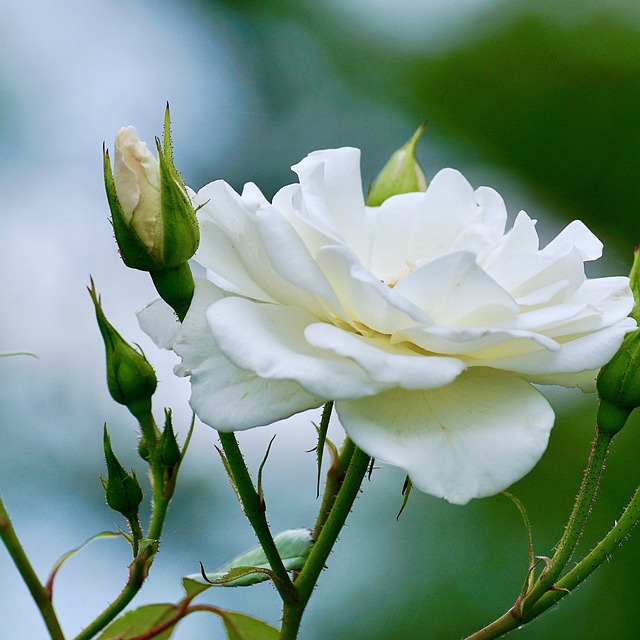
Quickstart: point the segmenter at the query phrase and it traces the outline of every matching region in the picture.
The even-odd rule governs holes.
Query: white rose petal
[[[414,487],[457,504],[464,504],[471,499],[495,494],[497,486],[507,487],[520,478],[533,467],[546,448],[554,417],[553,411],[542,395],[528,383],[504,372],[482,368],[469,369],[450,385],[433,390],[411,391],[395,389],[371,398],[339,402],[336,407],[341,421],[349,425],[349,434],[356,444],[378,460],[400,466],[408,472]]]
[[[215,303],[223,299],[224,293],[209,282],[196,279],[196,288],[193,301],[176,339],[174,350],[181,358],[183,363],[175,368],[178,375],[191,376],[193,409],[203,421],[221,431],[240,430],[268,424],[307,409],[319,406],[324,400],[306,392],[297,381],[258,377],[254,372],[238,368],[224,356],[213,338],[206,321],[205,313]]]
[[[192,405],[202,421],[223,431],[263,425],[333,399],[346,433],[368,454],[405,469],[417,488],[456,503],[497,493],[527,473],[544,452],[554,420],[552,409],[532,384],[559,384],[591,389],[598,369],[611,358],[636,322],[627,317],[634,303],[627,277],[586,279],[583,262],[599,258],[603,245],[581,222],[573,222],[541,250],[534,221],[522,211],[506,233],[507,213],[501,195],[486,186],[474,190],[460,173],[449,168],[436,174],[426,192],[394,195],[377,207],[366,207],[362,190],[358,149],[315,151],[293,168],[300,181],[282,188],[269,203],[254,184],[248,184],[240,196],[221,180],[206,186],[194,197],[203,237],[196,258],[207,270],[208,282],[198,282],[193,303],[176,337],[175,322],[155,304],[142,313],[141,324],[161,344],[172,342],[182,361],[176,373],[192,376]]]

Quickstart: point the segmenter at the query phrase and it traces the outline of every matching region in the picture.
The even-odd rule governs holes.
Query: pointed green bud
[[[597,378],[597,389],[600,399],[597,417],[597,422],[599,429],[613,435],[622,429],[631,413],[634,409],[640,406],[640,328],[627,334],[623,340],[622,345],[611,361],[602,367]],[[640,248],[636,247],[634,251],[634,259],[630,275],[630,287],[634,296],[635,306],[629,315],[638,322],[640,318]]]
[[[194,255],[199,243],[199,229],[194,210],[184,184],[174,164],[170,136],[170,120],[168,104],[165,114],[163,142],[156,138],[157,160],[145,143],[138,138],[137,130],[131,126],[120,129],[116,135],[114,166],[112,170],[108,151],[104,151],[104,175],[106,192],[111,212],[114,231],[123,261],[129,267],[150,272],[177,267],[187,262]]]
[[[165,409],[165,422],[164,429],[160,437],[158,445],[158,461],[161,467],[171,472],[179,465],[181,458],[181,452],[175,436],[172,424],[172,413],[170,409]]]
[[[120,513],[129,520],[136,520],[139,506],[143,498],[143,493],[134,471],[130,474],[125,471],[113,452],[109,436],[105,424],[104,431],[104,450],[107,469],[107,480],[101,479],[105,491],[107,503],[111,509]]]
[[[92,279],[89,292],[93,301],[98,325],[104,341],[106,353],[107,382],[110,394],[115,401],[128,407],[132,414],[137,418],[148,416],[151,412],[151,399],[157,387],[157,379],[153,369],[142,352],[135,349],[124,340],[106,318],[101,306],[101,301],[95,290],[95,286]]]
[[[366,204],[370,206],[378,206],[391,196],[410,192],[425,191],[429,185],[425,175],[416,158],[415,151],[417,143],[425,129],[424,123],[417,130],[408,142],[393,154],[385,166],[372,183],[368,192]]]

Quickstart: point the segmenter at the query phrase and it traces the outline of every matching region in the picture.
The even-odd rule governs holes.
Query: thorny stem
[[[263,549],[273,571],[279,579],[274,583],[284,603],[297,600],[296,590],[283,563],[272,536],[260,498],[252,480],[234,434],[230,433],[218,432],[221,442],[243,510],[249,521]]]
[[[545,568],[522,602],[518,602],[506,613],[482,629],[469,636],[464,640],[490,640],[501,636],[535,618],[566,594],[563,589],[569,588],[565,583],[568,577],[577,575],[576,570],[594,554],[595,550],[560,581],[558,579],[571,557],[580,539],[595,499],[612,438],[611,434],[603,432],[597,426],[589,459],[573,509],[561,539],[552,558],[547,563]],[[596,567],[589,564],[590,570],[576,582],[568,581],[574,586],[586,578]],[[604,560],[605,555],[600,555],[598,564]],[[640,507],[636,505],[635,509],[640,516]],[[617,526],[608,535],[605,541],[616,530]],[[634,504],[633,499],[628,509]]]
[[[0,537],[22,578],[28,588],[35,603],[40,612],[50,636],[52,640],[64,640],[64,635],[52,604],[51,595],[39,580],[16,534],[7,511],[0,496]]]
[[[535,617],[556,603],[580,584],[620,546],[640,520],[640,486],[634,494],[630,502],[615,525],[609,532],[594,548],[590,553],[560,580],[556,584],[556,590],[546,593],[531,610],[530,616]]]
[[[602,431],[596,427],[594,440],[588,462],[574,507],[561,539],[551,560],[536,582],[531,590],[524,599],[522,611],[525,616],[532,607],[546,592],[550,590],[569,561],[582,535],[587,520],[592,508],[597,492],[612,438],[611,434]]]
[[[354,443],[347,437],[343,444],[337,460],[328,470],[322,501],[318,516],[313,532],[313,539],[317,540],[320,533],[331,511],[343,482],[350,462],[356,447]]]
[[[151,520],[146,538],[148,545],[139,551],[129,567],[129,577],[125,586],[120,594],[104,611],[76,636],[73,640],[88,640],[93,637],[110,623],[130,603],[140,590],[148,574],[157,553],[161,536],[169,505],[174,493],[179,470],[179,464],[175,469],[171,479],[165,479],[161,468],[155,459],[155,453],[152,449],[150,460],[150,469],[153,493],[153,507]],[[182,451],[183,457],[191,437],[193,426],[193,422]],[[147,426],[148,430],[152,427],[156,429],[154,418],[150,416]]]
[[[295,581],[299,599],[295,602],[285,603],[283,611],[283,620],[281,634],[279,640],[293,640],[297,639],[302,616],[319,576],[343,526],[357,496],[364,478],[367,472],[370,460],[369,456],[354,446],[353,451],[343,482],[333,503],[330,512],[324,521],[316,541],[307,560]],[[352,445],[343,446],[343,452]]]
[[[151,565],[157,551],[157,544],[152,544],[144,549],[134,560],[129,568],[129,578],[124,588],[118,597],[96,618],[75,637],[74,640],[88,640],[93,637],[104,628],[131,602],[142,586],[148,574]]]

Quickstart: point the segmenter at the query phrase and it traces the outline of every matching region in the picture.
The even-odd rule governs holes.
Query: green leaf
[[[222,617],[227,634],[228,640],[277,640],[279,636],[279,631],[275,628],[263,621],[242,613],[232,612],[222,612],[218,615]]]
[[[80,546],[66,553],[61,557],[58,560],[55,564],[51,572],[47,582],[47,587],[50,593],[52,591],[54,579],[65,561],[69,559],[79,552],[83,550],[93,542],[99,539],[118,537],[123,534],[117,532],[105,531],[94,535],[86,541]]]
[[[96,640],[127,640],[132,637],[148,632],[171,619],[176,613],[176,604],[158,604],[146,605],[125,614],[110,624]],[[169,640],[176,627],[177,621],[165,630],[153,636],[154,640]]]
[[[258,574],[262,574],[273,580],[277,579],[271,570],[262,567],[244,566],[239,566],[232,569],[220,578],[210,582],[204,570],[202,563],[201,564],[201,574],[205,582],[214,586],[229,586],[229,583],[234,582],[235,584],[230,586],[238,586],[237,581],[250,575]]]
[[[287,570],[301,570],[313,546],[311,531],[307,529],[296,529],[283,532],[274,537],[274,541]],[[206,573],[207,580],[214,582],[226,577],[231,570],[241,567],[246,571],[247,566],[270,571],[270,565],[261,546],[257,546],[243,553],[211,573]],[[188,596],[194,595],[206,590],[212,586],[199,574],[192,574],[183,578],[183,586]],[[222,583],[219,586],[235,587],[240,586],[247,586],[268,580],[269,576],[262,572],[252,572],[231,581]]]

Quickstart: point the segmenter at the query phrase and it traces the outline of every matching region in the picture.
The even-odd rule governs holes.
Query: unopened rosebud
[[[599,373],[597,381],[597,389],[600,399],[600,403],[597,416],[597,422],[599,429],[613,435],[622,429],[631,413],[634,409],[640,406],[640,328],[627,334],[623,340],[620,348],[609,363],[603,366]],[[630,286],[634,295],[635,305],[630,315],[637,323],[640,319],[640,250],[637,246],[634,252],[634,259],[630,275]]]
[[[139,506],[143,498],[143,493],[134,471],[130,474],[125,471],[113,452],[109,436],[105,424],[104,431],[104,450],[107,469],[107,479],[101,479],[105,492],[107,502],[110,508],[120,513],[130,521],[136,520]]]
[[[165,423],[164,428],[158,442],[157,458],[161,467],[167,470],[171,473],[178,465],[181,459],[181,452],[175,436],[172,424],[172,414],[170,409],[165,409]]]
[[[366,204],[370,206],[378,206],[391,196],[410,192],[425,191],[429,185],[424,173],[417,160],[415,153],[416,146],[426,126],[422,124],[407,143],[393,154],[382,170],[374,180],[368,192]]]
[[[110,394],[115,401],[128,407],[132,414],[138,419],[147,417],[151,412],[151,399],[157,387],[157,380],[154,370],[142,352],[135,349],[125,341],[108,321],[101,307],[101,303],[92,280],[89,291],[94,304],[97,322],[105,344],[106,356],[107,381]]]
[[[156,139],[158,159],[148,150],[146,143],[140,140],[136,129],[131,126],[120,129],[116,135],[114,167],[112,172],[108,151],[104,151],[104,178],[116,238],[123,261],[129,267],[151,272],[177,267],[187,262],[194,255],[199,243],[199,230],[194,210],[183,182],[174,164],[172,154],[169,111],[167,106],[165,117],[163,143]]]
[[[199,229],[194,209],[184,184],[173,162],[168,104],[165,114],[163,141],[156,139],[158,159],[149,151],[145,143],[139,140],[137,132],[132,126],[120,130],[116,137],[114,168],[112,172],[108,151],[104,151],[104,178],[114,231],[123,261],[130,267],[149,272],[160,295],[176,312],[181,321],[185,316],[194,292],[193,278],[187,262],[194,255],[199,243]]]

